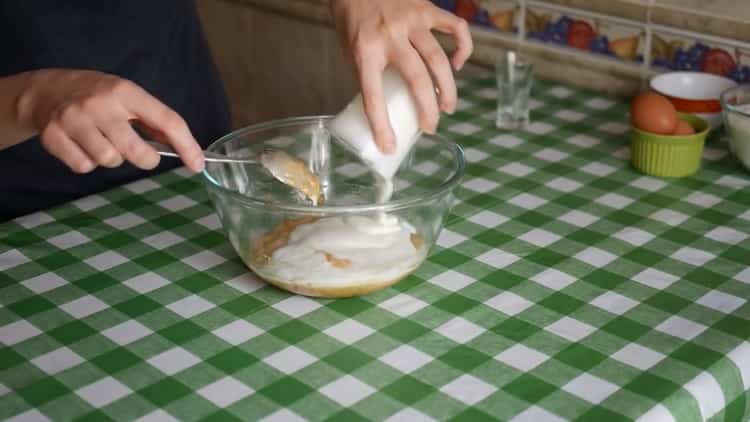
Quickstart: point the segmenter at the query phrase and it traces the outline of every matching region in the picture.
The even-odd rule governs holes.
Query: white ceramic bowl
[[[707,120],[713,129],[721,125],[721,109],[720,96],[722,92],[737,85],[735,81],[725,77],[703,72],[668,72],[656,76],[650,80],[650,86],[652,90],[668,98],[674,105],[677,111],[694,114]]]

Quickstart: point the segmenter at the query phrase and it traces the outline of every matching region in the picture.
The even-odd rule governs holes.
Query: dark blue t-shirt
[[[229,111],[225,94],[214,65],[192,0],[138,0],[116,1],[90,0],[0,0],[0,77],[36,69],[51,68],[87,69],[111,73],[133,81],[176,111],[186,120],[195,137],[204,147],[230,129]],[[117,169],[99,168],[85,176],[76,174],[42,148],[39,139],[35,138],[0,151],[0,221],[70,201],[75,198],[98,192],[151,174],[126,163]],[[164,158],[155,173],[181,164],[178,160]]]

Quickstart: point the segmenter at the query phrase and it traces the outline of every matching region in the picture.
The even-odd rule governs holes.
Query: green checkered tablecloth
[[[623,101],[541,81],[535,88],[531,126],[526,131],[502,132],[493,127],[493,79],[462,80],[459,111],[441,121],[441,132],[464,146],[469,164],[457,203],[428,261],[414,275],[392,288],[364,297],[342,300],[317,300],[289,294],[263,284],[247,271],[223,235],[199,179],[178,170],[0,225],[0,419],[17,420],[261,420],[270,421],[323,420],[601,421],[640,420],[648,421],[747,420],[750,409],[750,173],[741,170],[718,140],[708,145],[703,168],[696,176],[671,181],[643,176],[628,166],[626,105]]]

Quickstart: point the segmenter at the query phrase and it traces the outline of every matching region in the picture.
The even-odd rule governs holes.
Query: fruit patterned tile
[[[671,70],[708,72],[728,77],[740,83],[750,83],[750,43],[708,35],[653,23],[649,23],[650,33],[646,31],[647,25],[637,20],[620,17],[633,15],[622,14],[620,9],[585,0],[556,0],[548,2],[529,0],[431,0],[437,5],[465,19],[475,26],[507,34],[517,34],[521,31],[525,41],[560,48],[561,52],[575,49],[589,53],[594,57],[604,57],[645,68],[649,63],[644,63],[644,57],[649,57],[651,68],[657,72]],[[647,4],[647,0],[617,0],[615,3],[633,12]],[[645,50],[650,44],[650,53]]]
[[[664,31],[659,32],[655,31],[652,34],[652,52],[651,59],[653,69],[660,71],[674,70],[685,71],[701,71],[728,77],[740,83],[750,83],[750,45],[744,48],[716,42],[712,42],[701,39],[699,35],[693,37],[674,34]]]
[[[526,10],[526,39],[541,42],[564,46],[629,62],[642,63],[643,57],[645,31],[643,26],[634,22],[630,24],[623,20],[614,21],[603,15],[589,14],[576,15],[566,12],[560,12],[550,9],[529,6]]]
[[[514,0],[433,0],[433,3],[444,9],[454,13],[475,25],[505,33],[517,33],[518,29],[518,22],[521,18],[520,10],[518,1]]]

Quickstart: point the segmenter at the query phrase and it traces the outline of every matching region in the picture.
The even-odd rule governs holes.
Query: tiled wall
[[[574,51],[602,59],[616,61],[632,67],[657,72],[669,70],[688,70],[709,72],[729,77],[741,83],[750,83],[750,0],[549,0],[545,1],[525,0],[432,0],[435,4],[466,19],[478,29],[493,33],[502,38],[514,38],[523,43],[539,43],[570,52]]]

